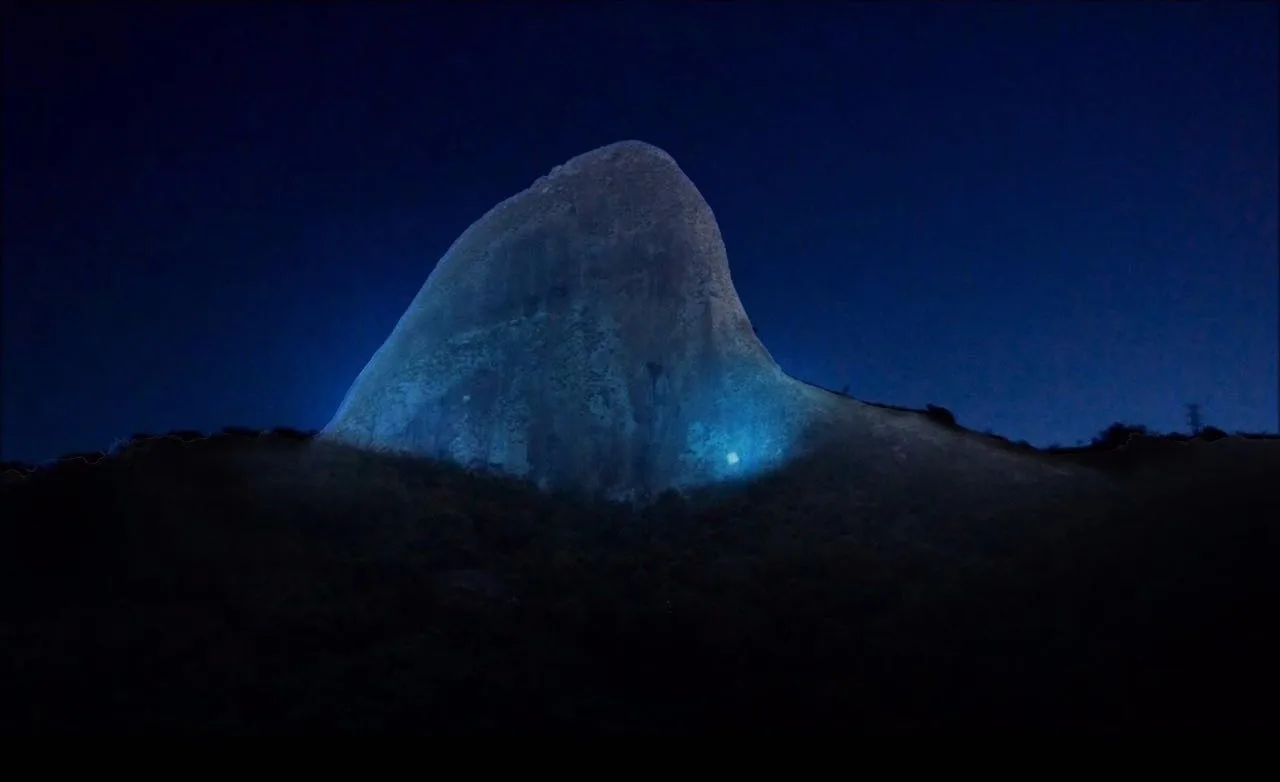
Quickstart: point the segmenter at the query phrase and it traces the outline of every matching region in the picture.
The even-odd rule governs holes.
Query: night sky
[[[962,425],[1044,445],[1086,440],[1115,420],[1183,431],[1186,401],[1202,402],[1204,422],[1229,430],[1275,431],[1278,422],[1277,5],[1270,3],[792,3],[592,3],[38,4],[10,12],[3,30],[3,458],[33,461],[104,447],[136,432],[323,426],[454,238],[488,209],[574,155],[620,139],[643,139],[671,152],[713,207],[724,235],[734,282],[761,338],[788,374],[874,402],[952,408]]]

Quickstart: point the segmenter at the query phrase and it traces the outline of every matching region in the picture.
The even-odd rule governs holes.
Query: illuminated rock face
[[[796,405],[797,383],[784,375],[755,335],[731,281],[723,242],[711,208],[670,156],[652,145],[628,140],[578,156],[493,209],[464,232],[443,257],[383,345],[368,362],[321,436],[365,447],[403,451],[493,468],[533,479],[546,488],[573,488],[616,498],[641,498],[668,488],[694,486],[775,467],[814,423],[807,404]]]

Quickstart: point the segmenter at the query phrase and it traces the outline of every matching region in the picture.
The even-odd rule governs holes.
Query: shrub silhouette
[[[226,426],[220,431],[224,434],[239,437],[258,437],[259,431],[248,427],[236,426]]]
[[[292,440],[308,440],[313,438],[317,431],[313,430],[303,431],[293,427],[276,427],[270,430],[270,435]]]
[[[1148,436],[1150,432],[1145,426],[1128,424],[1116,421],[1091,440],[1090,448],[1111,449],[1128,445],[1134,437]]]
[[[1198,439],[1211,442],[1222,439],[1228,436],[1226,432],[1217,427],[1211,426],[1207,426],[1200,430],[1196,437]]]
[[[925,411],[926,415],[931,419],[950,427],[957,427],[958,425],[954,414],[947,408],[931,404],[927,404]]]
[[[132,453],[147,452],[154,445],[159,436],[151,433],[139,432],[131,435],[127,438],[118,438],[107,448],[106,453],[112,455],[122,455]]]
[[[59,461],[68,461],[77,460],[93,464],[97,463],[106,457],[105,453],[98,451],[92,452],[72,452],[59,457]]]

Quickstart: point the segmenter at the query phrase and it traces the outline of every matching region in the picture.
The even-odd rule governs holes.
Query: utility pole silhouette
[[[1200,412],[1200,405],[1197,403],[1187,403],[1187,422],[1193,436],[1199,435],[1204,428]]]

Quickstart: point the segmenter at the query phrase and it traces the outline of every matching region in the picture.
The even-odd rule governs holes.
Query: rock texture
[[[525,476],[546,488],[567,488],[620,499],[642,499],[668,488],[684,488],[767,472],[793,457],[838,437],[868,456],[868,464],[902,462],[925,440],[944,450],[977,448],[923,419],[888,414],[785,376],[756,337],[730,278],[725,248],[712,210],[670,155],[649,144],[625,140],[576,157],[493,209],[466,230],[443,256],[386,341],[363,369],[321,437],[370,448],[410,452]]]

